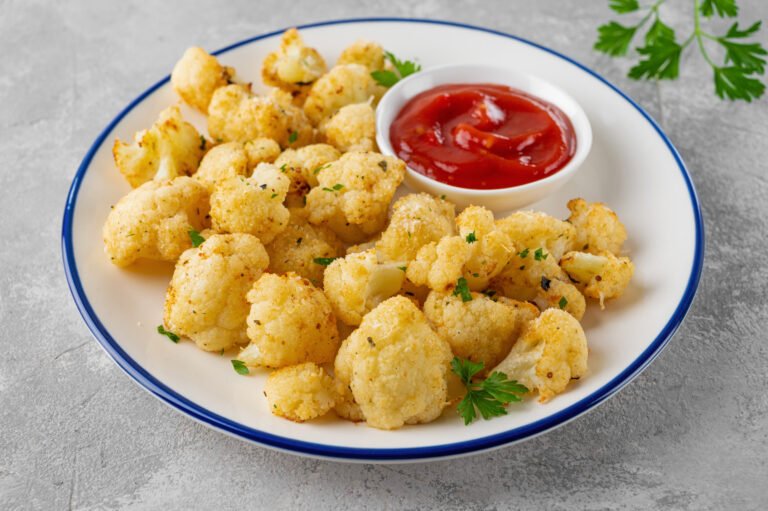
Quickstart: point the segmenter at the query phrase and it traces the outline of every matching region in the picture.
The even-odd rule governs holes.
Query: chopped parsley
[[[564,310],[568,303],[568,301],[565,296],[562,296],[559,301],[558,304],[559,308]]]
[[[283,163],[279,168],[283,174],[287,172],[287,164]]]
[[[167,337],[168,339],[174,343],[178,343],[180,339],[180,337],[176,334],[172,332],[165,330],[164,326],[162,325],[158,325],[157,330],[158,333]]]
[[[333,192],[341,190],[345,186],[342,184],[338,183],[332,186],[334,187],[331,188],[325,187],[321,190],[329,192]]]
[[[468,302],[472,300],[472,296],[470,291],[466,280],[464,277],[460,277],[457,282],[456,286],[453,292],[453,296],[461,296],[462,302]]]
[[[279,195],[277,193],[273,193],[270,198],[273,199]]]
[[[327,164],[318,166],[313,170],[313,174],[316,175],[321,171],[325,169],[326,168],[330,167],[330,163]]]
[[[404,272],[407,270],[407,266],[398,266],[398,269]]]
[[[298,137],[298,133],[296,131],[292,131],[289,136],[288,141],[291,145],[292,144],[296,141]]]
[[[378,162],[378,166],[382,169],[382,171],[386,172],[388,167],[387,162],[386,160],[382,160]]]
[[[191,229],[187,232],[191,240],[193,247],[197,247],[201,245],[205,240],[205,239],[197,230]]]
[[[199,149],[201,150],[205,150],[207,145],[207,141],[203,135],[200,135],[200,144]]]
[[[446,200],[446,196],[447,195],[443,194],[441,196],[440,194],[440,199],[444,201]]]
[[[467,392],[457,408],[459,415],[463,418],[465,425],[471,424],[477,417],[477,411],[486,420],[507,414],[506,405],[512,402],[518,402],[522,400],[521,395],[529,392],[526,387],[514,380],[508,380],[506,373],[494,371],[484,380],[478,383],[472,382],[472,378],[484,368],[483,362],[475,363],[469,360],[454,357],[451,363],[452,372],[458,376],[465,385]]]
[[[526,258],[529,254],[530,251],[529,248],[525,248],[525,249],[518,253],[518,255],[522,258]]]
[[[319,258],[314,258],[313,261],[316,264],[323,266],[327,266],[331,264],[336,258],[334,257],[321,257]]]
[[[538,248],[534,253],[534,257],[536,261],[540,261],[545,260],[548,256],[548,254],[544,252],[542,248]]]
[[[477,241],[477,237],[476,236],[475,231],[471,231],[466,237],[466,242],[471,244]]]
[[[249,374],[249,370],[245,363],[239,360],[233,359],[231,361],[233,368],[238,374],[243,375],[247,375]]]

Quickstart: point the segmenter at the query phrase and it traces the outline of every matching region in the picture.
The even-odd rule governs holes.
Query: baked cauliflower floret
[[[191,124],[184,121],[178,107],[172,106],[162,111],[150,129],[137,132],[132,143],[126,143],[116,139],[113,148],[114,161],[119,170],[133,188],[153,179],[161,180],[192,175],[196,170],[206,149],[206,141]]]
[[[569,223],[553,217],[542,212],[528,211],[519,211],[497,221],[497,226],[508,235],[519,251],[527,248],[532,252],[540,248],[552,256],[558,262],[564,253],[569,250],[576,235],[576,229]]]
[[[364,66],[370,71],[374,71],[384,69],[385,65],[385,53],[383,47],[377,43],[363,39],[359,39],[343,50],[337,62],[337,65],[346,64],[359,64]]]
[[[268,265],[268,256],[261,242],[254,236],[247,234],[217,234],[208,237],[202,245],[185,251],[179,259],[166,295],[164,321],[167,330],[190,338],[202,349],[208,351],[218,351],[247,343],[246,320],[250,307],[246,299],[246,294]]]
[[[399,296],[386,300],[365,316],[359,328],[346,339],[335,361],[336,377],[342,388],[347,385],[369,426],[383,429],[396,429],[406,424],[426,423],[438,418],[447,403],[447,379],[452,355],[449,345],[432,330],[422,312],[407,298]]]
[[[581,252],[568,252],[561,261],[561,266],[583,291],[585,296],[600,300],[601,308],[604,308],[604,300],[621,296],[628,285],[634,272],[634,265],[628,257],[617,257],[609,251],[604,251],[598,254],[593,254]]]
[[[358,325],[366,314],[373,309],[380,303],[399,292],[402,286],[405,276],[400,263],[380,263],[373,249],[365,252],[349,254],[343,258],[336,259],[326,268],[324,276],[324,290],[329,299],[338,318],[349,325]]]
[[[340,343],[335,317],[330,304],[323,292],[313,286],[308,280],[290,272],[282,276],[266,273],[260,277],[246,296],[251,306],[247,321],[247,334],[251,343],[241,351],[238,358],[247,365],[279,368],[306,362],[324,363],[333,361]]]
[[[211,196],[211,217],[214,230],[219,232],[240,233],[248,233],[256,236],[264,243],[270,243],[278,233],[285,229],[289,218],[289,210],[282,205],[289,187],[289,179],[272,164],[259,164],[250,178],[239,176],[226,178],[217,183]]]
[[[301,109],[290,104],[290,97],[287,101],[278,93],[268,96],[256,96],[251,93],[249,86],[233,84],[216,90],[209,106],[208,129],[211,136],[223,142],[238,141],[243,142],[259,138],[272,138],[283,148],[290,147],[299,147],[311,143],[314,137],[314,130]]]
[[[572,245],[573,250],[598,254],[604,251],[609,251],[618,256],[622,246],[627,237],[626,229],[614,212],[604,204],[599,202],[587,203],[584,199],[578,198],[568,201],[568,207],[571,212],[568,221],[574,225],[576,232]]]
[[[245,142],[231,142],[217,145],[205,154],[196,173],[192,177],[212,191],[217,182],[227,177],[242,176],[248,177],[256,166],[260,163],[273,163],[280,153],[280,147],[273,139],[262,138]]]
[[[464,302],[460,296],[455,296],[451,293],[432,291],[424,304],[424,314],[440,337],[449,343],[454,355],[476,362],[482,362],[487,370],[496,366],[509,352],[525,324],[539,314],[538,309],[532,304],[501,298],[496,301],[485,295],[478,293],[471,293],[472,300]]]
[[[336,394],[331,377],[326,373],[324,369],[311,362],[288,367],[272,372],[267,379],[264,390],[270,409],[274,415],[280,416],[296,422],[301,422],[313,419],[324,415],[336,404]]]
[[[376,150],[375,135],[375,115],[373,107],[366,102],[345,106],[320,126],[320,137],[333,146],[343,152],[355,151],[360,152],[372,151]]]
[[[291,271],[309,280],[316,286],[322,286],[325,266],[315,261],[326,259],[333,259],[345,253],[343,245],[331,230],[322,226],[315,226],[308,223],[302,209],[290,209],[290,217],[287,227],[275,237],[273,241],[266,246],[270,259],[269,271],[273,273],[285,273]]]
[[[215,90],[232,83],[235,73],[234,68],[222,66],[215,57],[210,55],[201,48],[197,47],[189,47],[174,67],[171,76],[172,87],[184,102],[203,113],[207,115],[209,104]]]
[[[125,267],[142,258],[173,262],[177,260],[183,251],[191,247],[190,230],[203,231],[208,225],[207,217],[209,209],[208,193],[205,188],[188,177],[180,177],[173,180],[163,181],[151,181],[133,190],[121,199],[111,210],[103,227],[102,233],[106,252],[114,265]]]
[[[262,67],[262,78],[265,84],[281,88],[290,92],[298,91],[314,82],[326,72],[327,68],[323,57],[313,48],[305,46],[300,34],[294,27],[283,33],[280,48],[265,57]]]
[[[390,223],[376,244],[377,249],[384,260],[409,262],[415,258],[419,249],[426,244],[439,241],[442,237],[456,234],[455,217],[455,206],[449,202],[426,193],[407,194],[393,203]]]
[[[287,149],[276,159],[275,164],[291,181],[289,192],[290,205],[295,206],[303,205],[303,198],[309,191],[311,187],[318,186],[318,175],[330,162],[340,159],[341,153],[331,145],[321,143],[308,145],[297,149]]]
[[[573,316],[557,309],[548,309],[528,324],[506,358],[492,370],[505,373],[509,379],[516,380],[532,390],[538,391],[540,403],[546,402],[556,395],[563,392],[571,379],[578,379],[586,374],[588,350],[586,337],[580,324]]]
[[[336,66],[314,83],[304,104],[304,111],[312,123],[317,126],[325,119],[329,118],[344,106],[366,102],[373,98],[374,105],[385,91],[378,85],[371,76],[368,68],[359,64],[343,64]]]
[[[375,153],[346,153],[338,160],[329,164],[318,173],[318,184],[307,196],[308,219],[311,223],[328,225],[344,241],[350,243],[360,242],[381,230],[386,221],[388,207],[397,187],[403,180],[405,173],[405,163],[396,158]]]
[[[421,247],[418,251],[415,258],[408,264],[406,274],[409,281],[417,286],[426,286],[433,290],[442,291],[452,289],[462,275],[465,262],[471,257],[472,249],[466,241],[459,236],[448,236],[443,238],[438,242],[431,242]]]

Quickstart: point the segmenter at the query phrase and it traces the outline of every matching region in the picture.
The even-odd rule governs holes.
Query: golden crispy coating
[[[280,147],[273,139],[261,138],[245,142],[231,142],[218,145],[209,150],[202,159],[198,170],[192,177],[205,186],[211,193],[217,182],[228,177],[242,176],[246,177],[250,176],[254,168],[260,163],[273,163],[280,153]]]
[[[578,282],[577,286],[582,289],[585,296],[599,300],[602,309],[604,306],[604,300],[621,296],[628,285],[634,273],[634,265],[628,257],[616,257],[612,252],[604,251],[597,254],[593,254],[581,252],[568,252],[561,261],[561,266],[573,280]]]
[[[338,110],[347,105],[367,102],[373,98],[374,105],[383,94],[384,89],[378,85],[370,75],[368,68],[359,64],[344,64],[336,66],[318,80],[312,87],[304,104],[304,111],[313,124],[317,126],[324,120],[334,115]]]
[[[336,65],[349,64],[359,64],[364,66],[370,71],[380,70],[385,68],[385,53],[383,47],[377,43],[363,39],[359,39],[343,50],[339,58]]]
[[[172,87],[184,102],[203,113],[207,115],[209,104],[215,90],[232,83],[235,73],[234,68],[222,66],[217,59],[198,47],[189,47],[174,67],[171,76]]]
[[[571,245],[573,250],[598,254],[604,251],[608,251],[618,256],[622,246],[627,237],[626,230],[616,214],[602,202],[588,203],[583,199],[577,198],[568,202],[568,207],[571,212],[568,221],[572,223],[576,229],[576,234]]]
[[[307,421],[324,415],[335,405],[337,397],[332,379],[322,368],[311,362],[286,367],[271,373],[268,378],[264,390],[271,412],[275,415],[297,422]]]
[[[262,64],[262,78],[265,84],[283,89],[289,92],[300,92],[305,89],[326,72],[327,68],[323,57],[313,48],[305,46],[300,34],[294,27],[284,32],[279,49],[267,55]]]
[[[376,134],[374,110],[370,103],[366,102],[344,106],[334,115],[320,125],[319,132],[319,137],[336,148],[343,152],[364,152],[377,150],[375,139]]]

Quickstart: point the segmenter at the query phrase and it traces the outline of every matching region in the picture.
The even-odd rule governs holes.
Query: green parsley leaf
[[[683,48],[672,38],[664,37],[666,38],[657,37],[645,46],[637,49],[638,53],[644,56],[635,66],[630,69],[628,76],[633,79],[674,79],[678,77],[679,73],[679,63]]]
[[[327,164],[318,166],[313,170],[313,174],[316,175],[321,171],[325,169],[326,168],[330,167],[330,163]]]
[[[522,258],[526,258],[529,254],[530,251],[529,248],[525,248],[524,250],[518,253],[518,255]]]
[[[205,241],[205,237],[201,236],[199,232],[193,229],[192,229],[188,231],[188,234],[194,247],[198,247]]]
[[[200,135],[200,142],[199,149],[201,150],[205,150],[207,145],[207,141],[203,135]]]
[[[391,87],[399,81],[399,78],[395,72],[388,70],[378,70],[371,72],[371,77],[380,85],[387,87]]]
[[[454,357],[451,362],[452,371],[457,375],[466,386],[471,385],[471,381],[474,376],[483,369],[484,365],[482,362],[478,363],[473,362],[467,359],[459,359],[458,357]]]
[[[287,172],[287,164],[283,163],[279,168],[283,174]]]
[[[467,389],[467,393],[457,407],[457,411],[464,421],[465,425],[472,423],[477,417],[477,411],[486,420],[507,414],[506,405],[512,402],[522,401],[520,395],[529,392],[526,387],[513,380],[508,380],[506,375],[502,372],[494,372],[481,382],[473,383],[472,378],[483,369],[484,364],[460,359],[455,356],[451,363],[452,370],[461,380]]]
[[[762,96],[765,90],[765,85],[760,81],[751,77],[742,69],[734,67],[727,67],[721,68],[714,68],[715,93],[721,98],[725,98],[733,100],[737,99],[741,99],[749,102]]]
[[[559,301],[558,304],[559,308],[564,310],[568,303],[568,301],[565,296],[562,296]]]
[[[544,252],[542,248],[538,248],[534,253],[534,257],[536,261],[540,261],[545,260],[548,256],[548,254]]]
[[[616,12],[620,14],[632,12],[639,10],[639,4],[637,0],[610,0],[609,7]]]
[[[476,236],[475,231],[471,231],[466,237],[466,242],[470,244],[475,242],[477,241],[477,237]]]
[[[407,270],[407,266],[398,266],[398,269],[404,272],[408,271]]]
[[[297,140],[298,136],[298,132],[294,131],[292,131],[289,136],[288,140],[289,144],[293,144]]]
[[[735,17],[738,13],[738,7],[735,0],[703,0],[700,5],[699,9],[702,15],[706,17],[710,17],[715,13],[720,17]]]
[[[741,69],[749,73],[764,74],[766,61],[764,57],[768,52],[758,43],[737,43],[725,38],[717,38],[718,42],[723,46],[726,52],[726,63],[731,62],[733,66]]]
[[[460,277],[457,282],[456,286],[453,292],[453,296],[461,296],[462,302],[468,302],[472,300],[472,296],[470,291],[466,280],[464,277]]]
[[[273,193],[270,198],[273,199],[279,195],[277,193]]]
[[[646,45],[650,45],[660,39],[668,39],[674,40],[675,36],[674,30],[670,27],[662,22],[659,18],[656,18],[650,29],[648,31],[645,36],[645,41]]]
[[[343,186],[345,185],[338,183],[337,183],[331,188],[326,187],[322,188],[323,191],[332,192],[338,191],[345,187]]]
[[[385,56],[392,64],[396,71],[388,70],[377,70],[370,73],[373,79],[379,84],[386,87],[390,87],[402,79],[421,70],[421,66],[413,61],[400,61],[395,55],[390,52],[385,52]]]
[[[314,258],[313,261],[316,264],[323,266],[327,266],[331,264],[336,258],[334,257],[329,257],[327,258],[321,257],[319,258]]]
[[[739,30],[738,23],[739,22],[735,22],[729,29],[724,38],[729,39],[744,38],[749,36],[756,32],[760,29],[761,25],[761,20],[752,24],[751,26],[744,30]]]
[[[612,56],[622,56],[626,54],[637,29],[637,27],[628,27],[613,21],[598,27],[598,39],[594,46],[594,49]]]
[[[167,337],[168,337],[168,339],[174,343],[178,343],[180,339],[180,337],[176,334],[172,332],[165,330],[164,326],[162,325],[158,325],[157,330],[158,333]]]
[[[249,370],[246,364],[243,362],[239,360],[233,359],[231,361],[233,368],[238,374],[243,375],[247,375],[249,374]]]
[[[443,194],[441,196],[440,194],[440,199],[444,201],[446,200],[446,196],[447,195]]]

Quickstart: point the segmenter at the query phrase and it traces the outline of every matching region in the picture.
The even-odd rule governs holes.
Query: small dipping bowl
[[[556,106],[569,118],[575,134],[576,146],[573,156],[561,169],[542,179],[526,184],[501,189],[471,189],[445,184],[408,168],[405,179],[407,186],[415,190],[427,192],[437,196],[443,195],[460,208],[472,205],[484,206],[496,212],[508,211],[526,206],[542,199],[562,186],[575,175],[589,153],[592,142],[592,130],[588,119],[582,108],[570,95],[548,81],[526,73],[506,68],[482,65],[467,64],[463,65],[448,65],[424,69],[395,84],[382,98],[376,110],[377,143],[382,154],[397,156],[390,141],[390,126],[407,102],[420,93],[444,84],[487,83],[505,85],[540,98]]]

